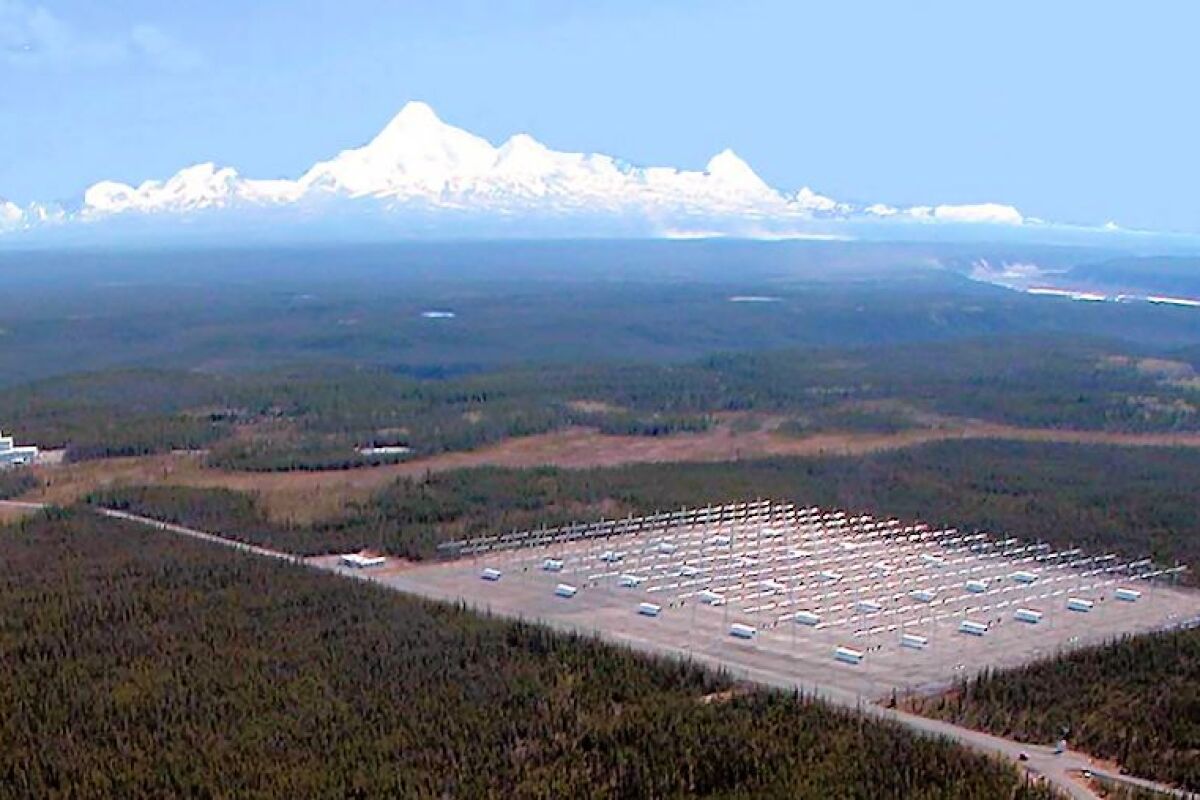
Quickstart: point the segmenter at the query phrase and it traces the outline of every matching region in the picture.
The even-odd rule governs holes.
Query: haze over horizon
[[[410,99],[424,98],[446,119],[497,144],[525,130],[555,151],[607,153],[635,164],[702,170],[713,155],[731,147],[770,185],[790,192],[803,187],[856,206],[1012,204],[1027,217],[1097,226],[1113,219],[1123,227],[1197,232],[1196,168],[1187,134],[1193,112],[1177,101],[1198,57],[1177,38],[1195,27],[1167,11],[1134,13],[1094,3],[967,9],[947,4],[902,11],[877,3],[835,9],[768,3],[737,11],[715,4],[641,6],[620,3],[600,9],[530,1],[502,7],[461,1],[436,10],[356,0],[332,8],[312,1],[225,13],[127,0],[97,8],[73,1],[49,6],[21,0],[0,0],[0,73],[8,78],[0,113],[22,122],[0,132],[0,196],[21,204],[76,198],[97,181],[163,179],[192,163],[212,161],[254,178],[297,177],[321,160],[364,141]],[[986,26],[991,36],[1009,35],[1019,56],[977,51],[970,32]],[[1130,50],[1140,33],[1153,30],[1156,47]],[[860,25],[863,13],[879,24]]]

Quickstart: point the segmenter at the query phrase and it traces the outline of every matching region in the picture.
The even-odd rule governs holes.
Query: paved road
[[[798,684],[793,676],[737,666],[695,652],[690,657],[741,678],[777,688],[798,689],[831,702],[855,708],[864,713],[899,723],[924,734],[942,736],[981,752],[1009,759],[1033,774],[1043,776],[1066,795],[1077,800],[1099,800],[1099,796],[1072,776],[1087,770],[1108,780],[1181,798],[1199,797],[1157,783],[1111,772],[1099,766],[1083,753],[1072,751],[1057,754],[1048,746],[1027,744],[861,701],[854,695],[831,688]],[[100,513],[111,518],[132,522],[268,558],[299,564],[351,578],[370,581],[399,591],[429,596],[427,588],[406,585],[393,579],[384,584],[366,571],[316,564],[286,553],[238,542],[213,534],[120,511],[99,508]],[[614,637],[611,632],[594,630],[558,620],[542,620],[552,628],[576,633],[596,634],[650,654],[680,656],[676,651],[668,652],[653,642],[627,637]],[[1023,752],[1029,759],[1020,763],[1019,757]],[[435,597],[444,600],[455,600],[451,597]]]

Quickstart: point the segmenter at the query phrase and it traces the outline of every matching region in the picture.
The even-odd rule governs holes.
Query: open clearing
[[[179,453],[140,457],[107,459],[38,469],[46,485],[19,499],[66,505],[101,487],[155,484],[226,488],[259,493],[267,512],[276,519],[304,522],[337,516],[347,502],[366,500],[374,490],[400,477],[420,478],[428,473],[480,466],[587,468],[654,462],[715,462],[781,456],[858,455],[910,447],[938,441],[982,439],[1153,447],[1200,447],[1200,433],[1138,434],[1014,427],[980,422],[948,421],[938,427],[887,433],[825,433],[799,437],[783,434],[766,425],[748,432],[739,432],[733,424],[724,423],[707,432],[655,437],[605,435],[588,428],[573,428],[545,434],[514,438],[472,451],[447,453],[389,465],[348,470],[300,472],[235,472],[205,468],[202,455]]]
[[[338,567],[336,556],[315,561],[411,592],[582,631],[668,653],[698,655],[727,667],[736,675],[757,676],[850,700],[881,700],[891,693],[932,692],[986,668],[1012,667],[1068,649],[1104,642],[1115,637],[1200,622],[1200,593],[1172,587],[1148,561],[1122,563],[1114,556],[1092,555],[947,530],[761,502],[537,532],[521,538],[493,537],[465,546],[460,559],[423,565],[395,564],[377,571]]]
[[[0,501],[0,525],[17,521],[38,511],[38,508],[34,506],[27,506],[15,503],[11,503]]]

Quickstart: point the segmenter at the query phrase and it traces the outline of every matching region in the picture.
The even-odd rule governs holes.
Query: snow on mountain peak
[[[564,155],[556,153],[527,133],[520,133],[511,137],[497,149],[494,166],[500,169],[511,171],[529,170],[535,172],[542,172],[553,167],[557,156]]]
[[[1025,221],[1020,211],[1011,205],[992,203],[980,203],[978,204],[952,205],[938,205],[933,210],[933,216],[940,221],[963,223],[985,223],[1019,225]]]
[[[518,133],[509,138],[498,150],[498,155],[502,158],[509,155],[532,154],[542,155],[551,152],[547,147],[528,133]]]
[[[871,205],[864,210],[870,215],[882,218],[902,218],[926,222],[934,222],[968,224],[1022,225],[1027,221],[1021,212],[1013,206],[994,203],[981,203],[977,204],[925,206],[916,206],[900,209],[881,204]]]
[[[392,150],[400,148],[434,144],[455,138],[477,140],[478,138],[442,121],[430,105],[420,101],[409,101],[365,147],[376,150]]]
[[[186,214],[213,209],[239,209],[239,214],[263,207],[283,207],[338,198],[364,210],[389,213],[400,220],[407,209],[423,214],[449,210],[498,219],[593,218],[614,221],[621,230],[668,230],[671,226],[739,232],[800,228],[815,218],[852,220],[856,218],[1021,224],[1025,220],[1015,208],[994,204],[896,209],[878,204],[862,209],[826,197],[806,187],[787,196],[770,187],[731,148],[719,152],[702,171],[660,167],[634,167],[605,154],[555,151],[528,134],[518,133],[499,146],[442,120],[426,102],[410,101],[368,142],[316,164],[296,180],[258,180],[243,178],[235,169],[206,162],[187,167],[164,181],[148,180],[136,186],[105,180],[86,189],[81,211],[75,216],[0,203],[0,229],[19,229],[49,218],[94,220],[117,214]]]
[[[0,198],[0,233],[24,230],[32,228],[39,225],[60,223],[66,221],[67,217],[66,213],[60,206],[37,203],[31,203],[23,207],[11,201]]]
[[[10,201],[0,198],[0,231],[10,229],[14,229],[22,226],[25,222],[25,213],[23,209]]]
[[[133,211],[155,212],[164,211],[188,211],[226,205],[235,195],[239,180],[237,170],[228,167],[220,168],[208,161],[182,169],[166,181],[146,181],[135,187],[117,181],[103,181],[92,186],[84,193],[84,210],[100,214]]]
[[[416,124],[429,124],[442,123],[440,118],[430,104],[419,100],[409,100],[395,116],[392,122],[407,121]]]
[[[344,151],[329,161],[318,163],[300,179],[300,185],[346,194],[352,197],[365,196],[410,198],[417,195],[440,192],[456,179],[486,171],[495,162],[496,150],[485,139],[443,122],[428,104],[412,100],[369,143],[361,147]]]
[[[289,202],[298,198],[294,183],[289,181],[253,180],[243,179],[233,167],[219,167],[210,161],[184,168],[165,181],[146,181],[135,187],[116,181],[101,181],[85,190],[82,214],[86,217],[97,217],[128,212],[157,213],[182,213],[229,207],[240,203],[261,204],[275,204]]]
[[[818,193],[807,187],[803,187],[792,197],[792,203],[802,211],[826,214],[844,214],[849,213],[854,209],[850,206]]]
[[[709,160],[705,170],[707,174],[724,182],[747,189],[773,191],[757,174],[752,168],[731,149],[726,148]]]

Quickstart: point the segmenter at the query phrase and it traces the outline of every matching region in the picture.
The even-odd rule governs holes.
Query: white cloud
[[[0,231],[11,229],[15,229],[21,226],[25,220],[25,213],[20,207],[11,202],[0,199]]]
[[[106,34],[82,32],[44,7],[19,0],[0,0],[0,65],[18,68],[90,68],[127,63],[146,64],[168,70],[183,70],[195,68],[202,63],[197,52],[154,25],[138,23],[127,30]]]
[[[693,240],[726,238],[730,235],[722,231],[708,230],[694,230],[684,229],[668,228],[659,231],[658,235],[665,239],[678,240]]]
[[[877,203],[863,209],[864,213],[870,216],[883,219],[909,219],[923,222],[974,223],[1020,225],[1035,220],[1023,216],[1018,209],[1010,205],[991,203],[952,205],[945,204],[934,206],[925,205],[899,208],[890,205]]]
[[[1020,211],[1013,206],[994,203],[983,203],[979,204],[953,205],[939,205],[932,209],[932,216],[939,221],[962,223],[983,223],[1019,225],[1024,222],[1024,218]]]

